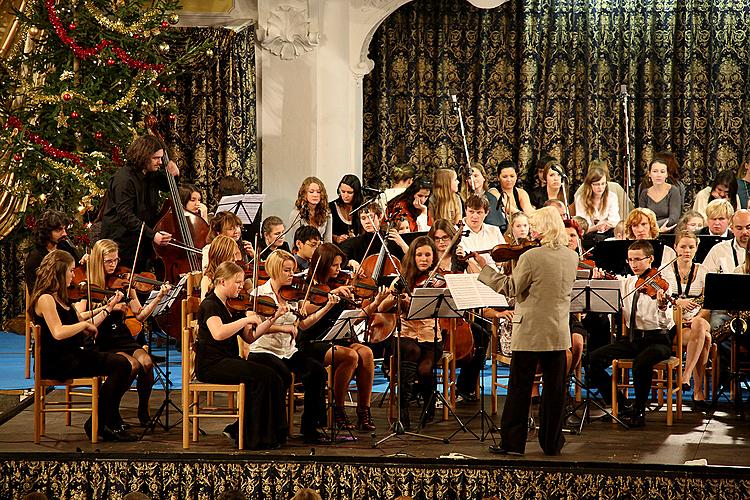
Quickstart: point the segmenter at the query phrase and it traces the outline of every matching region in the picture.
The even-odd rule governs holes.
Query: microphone
[[[450,98],[453,106],[455,108],[457,108],[459,104],[458,103],[457,95],[455,94],[450,94]]]
[[[560,166],[558,165],[553,164],[551,167],[551,171],[552,170],[559,174],[563,179],[567,179],[567,176]]]
[[[364,187],[364,185],[361,189],[363,190],[361,191],[367,191],[367,192],[379,194],[384,193],[384,191],[380,189],[368,187]]]
[[[629,97],[628,87],[627,84],[621,84],[620,89],[619,95],[623,97]]]

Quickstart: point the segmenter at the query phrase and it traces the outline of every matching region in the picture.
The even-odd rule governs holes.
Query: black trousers
[[[318,361],[298,350],[291,358],[282,358],[269,353],[250,353],[247,359],[272,368],[280,376],[283,382],[283,387],[287,388],[291,382],[291,373],[293,372],[301,378],[305,394],[303,413],[301,419],[301,429],[303,436],[311,437],[317,435],[317,428],[326,426],[325,397],[325,389],[327,378],[325,367]]]
[[[487,351],[490,341],[490,332],[477,323],[471,323],[471,328],[474,344],[474,352],[470,358],[459,361],[457,364],[460,369],[456,382],[456,387],[457,391],[463,394],[471,394],[475,392],[478,379],[487,357]]]
[[[420,392],[424,397],[428,397],[432,393],[435,383],[433,375],[434,360],[442,358],[442,343],[438,342],[436,353],[435,342],[418,342],[414,339],[408,338],[401,338],[401,362],[412,362],[417,365],[416,380],[418,382]]]
[[[118,423],[119,408],[122,397],[130,385],[131,364],[124,356],[111,353],[104,353],[87,349],[83,349],[72,354],[53,359],[45,357],[42,364],[43,377],[62,380],[70,378],[101,376],[107,377],[100,389],[99,398],[99,416],[100,428]]]
[[[516,350],[512,352],[508,392],[501,418],[501,436],[503,449],[513,452],[524,453],[528,431],[528,421],[532,387],[538,363],[541,367],[544,383],[540,407],[540,428],[538,436],[540,446],[546,455],[559,455],[565,441],[562,431],[565,396],[566,364],[566,351],[520,351]]]
[[[237,358],[224,358],[212,363],[206,363],[198,373],[199,380],[210,383],[227,384],[246,383],[244,432],[245,447],[249,449],[263,449],[285,443],[288,430],[285,408],[286,386],[277,372],[272,368],[261,363],[236,357]]]
[[[670,357],[672,349],[670,338],[665,334],[652,334],[632,341],[624,339],[602,347],[591,353],[590,363],[591,367],[590,380],[607,402],[611,404],[611,378],[606,370],[611,364],[613,359],[633,359],[633,380],[635,395],[635,407],[639,409],[645,408],[650,392],[653,373],[653,366],[657,363]]]

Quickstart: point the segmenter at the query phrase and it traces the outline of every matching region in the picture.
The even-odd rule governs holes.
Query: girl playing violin
[[[389,219],[400,207],[402,215],[408,220],[409,227],[409,231],[413,232],[420,231],[425,231],[429,229],[426,204],[431,192],[429,183],[426,179],[420,178],[416,178],[408,188],[389,202],[386,209],[386,215]]]
[[[201,300],[204,299],[212,287],[216,270],[220,264],[227,261],[236,263],[242,261],[242,256],[239,247],[233,239],[227,236],[219,235],[214,239],[208,252],[208,260],[200,283],[201,289]]]
[[[118,420],[118,410],[122,396],[127,390],[130,384],[131,365],[125,357],[121,355],[84,348],[85,337],[97,336],[97,327],[112,313],[122,297],[122,293],[118,292],[104,305],[90,311],[81,312],[70,303],[67,291],[73,280],[74,261],[71,255],[61,250],[52,250],[43,259],[37,271],[37,279],[28,304],[28,311],[41,329],[41,372],[42,378],[64,380],[78,377],[107,376],[99,392],[99,434],[104,440],[119,441],[134,441],[138,438],[122,429]],[[91,418],[83,425],[87,435],[91,438]]]
[[[242,358],[238,350],[237,336],[252,345],[268,333],[276,321],[287,313],[286,306],[280,305],[273,316],[264,320],[254,313],[243,315],[233,314],[227,307],[227,300],[238,295],[243,286],[244,274],[243,269],[233,262],[223,262],[215,270],[210,291],[200,305],[198,316],[198,332],[195,351],[195,369],[197,378],[205,382],[225,384],[246,383],[248,393],[245,402],[244,440],[248,449],[274,449],[285,443],[288,430],[284,399],[288,385],[277,372],[270,367],[251,359]],[[236,422],[226,427],[224,432],[236,441],[240,423]]]
[[[425,402],[430,401],[434,383],[433,374],[433,362],[442,356],[442,335],[437,331],[437,345],[435,342],[434,321],[430,319],[406,320],[411,297],[396,292],[400,279],[397,279],[391,287],[392,295],[384,299],[378,309],[382,312],[391,311],[396,305],[396,300],[401,300],[402,325],[400,347],[401,372],[400,403],[400,420],[406,430],[410,428],[409,404],[414,390],[414,383],[418,379]],[[436,265],[437,249],[432,239],[427,236],[419,236],[411,243],[402,263],[402,272],[406,287],[411,291],[430,274]],[[434,415],[434,405],[427,410],[427,419]]]
[[[686,347],[686,360],[683,373],[683,390],[689,390],[691,375],[694,381],[693,400],[696,409],[707,409],[703,385],[706,365],[712,341],[710,322],[710,312],[702,308],[698,301],[703,295],[707,270],[702,265],[693,261],[699,244],[699,238],[693,231],[685,230],[676,235],[674,247],[677,253],[677,259],[673,264],[662,271],[662,276],[668,283],[678,306],[683,309],[683,343]]]
[[[348,339],[334,348],[325,343],[311,341],[322,337],[335,323],[340,314],[346,307],[345,302],[339,302],[331,308],[311,327],[300,333],[300,348],[326,366],[335,365],[334,380],[334,414],[335,424],[340,428],[348,430],[355,429],[345,411],[344,404],[350,380],[355,376],[357,385],[357,429],[361,431],[371,431],[375,430],[370,411],[370,403],[374,373],[374,363],[372,349],[352,339]],[[342,264],[346,258],[344,253],[332,243],[323,243],[316,250],[312,258],[310,269],[316,269],[312,279],[313,285],[327,286],[339,276]],[[376,311],[381,302],[385,299],[387,293],[384,289],[378,294],[373,302],[363,309],[364,314],[370,315]],[[353,298],[352,285],[334,287],[330,293],[348,299]],[[306,307],[306,313],[312,313],[319,308],[311,304]]]
[[[99,351],[119,354],[127,359],[131,367],[131,379],[137,378],[138,406],[138,421],[145,427],[150,421],[148,404],[154,380],[153,373],[153,362],[150,356],[134,338],[125,321],[127,316],[134,316],[136,321],[141,323],[149,317],[159,302],[172,287],[166,283],[161,285],[158,295],[143,308],[134,288],[127,290],[129,300],[121,302],[112,308],[111,312],[100,325],[97,340],[97,347]],[[91,251],[88,264],[89,279],[92,287],[106,289],[109,280],[113,277],[120,262],[117,243],[107,238],[96,242]]]
[[[322,363],[298,349],[297,342],[298,329],[308,329],[325,315],[338,301],[338,296],[330,294],[325,306],[303,319],[299,319],[290,311],[274,318],[268,332],[251,344],[248,360],[269,366],[283,378],[285,388],[290,384],[292,371],[300,376],[305,390],[304,407],[301,422],[301,429],[305,443],[325,443],[325,437],[318,432],[317,427],[326,425],[324,393],[327,375]],[[287,302],[281,294],[282,287],[291,285],[296,265],[292,255],[282,250],[274,250],[266,261],[266,269],[270,277],[269,281],[255,289],[252,293],[272,298],[277,305],[287,307]]]

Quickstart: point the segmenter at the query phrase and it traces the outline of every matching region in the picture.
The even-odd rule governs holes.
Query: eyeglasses
[[[634,264],[638,262],[644,261],[650,258],[651,257],[643,257],[639,258],[628,258],[626,259],[628,263],[633,264]]]
[[[320,246],[320,242],[315,242],[307,241],[309,242],[305,242],[305,245],[309,247],[314,249]]]
[[[119,257],[114,259],[109,259],[103,260],[103,263],[106,265],[117,264],[120,262],[120,258]]]
[[[443,236],[441,237],[435,237],[433,238],[436,243],[442,242],[446,242],[451,240],[452,238],[449,236]]]

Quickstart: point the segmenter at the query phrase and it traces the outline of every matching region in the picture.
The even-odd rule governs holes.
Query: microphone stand
[[[465,129],[462,111],[459,103],[455,94],[451,94],[451,99],[453,107],[457,114],[459,119],[460,132],[462,137],[464,151],[466,162],[466,181],[471,190],[471,194],[474,194],[476,189],[474,183],[472,176],[472,169]]]
[[[626,84],[623,84],[620,91],[621,95],[624,121],[625,137],[625,145],[626,149],[625,154],[624,177],[623,181],[625,190],[626,197],[633,203],[636,198],[634,191],[631,198],[631,189],[633,188],[631,175],[632,171],[630,148],[630,135],[629,112],[629,102],[630,98]],[[625,200],[623,200],[623,207],[621,207],[621,213],[624,219],[625,215]]]

